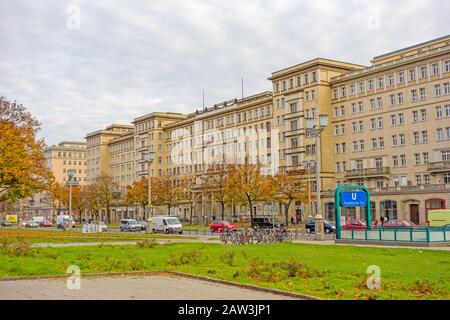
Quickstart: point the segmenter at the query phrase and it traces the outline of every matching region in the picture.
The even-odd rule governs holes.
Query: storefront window
[[[380,216],[383,217],[388,218],[388,220],[392,220],[397,219],[397,203],[396,201],[388,200],[386,201],[384,201],[380,202],[380,207],[381,211],[380,212]]]

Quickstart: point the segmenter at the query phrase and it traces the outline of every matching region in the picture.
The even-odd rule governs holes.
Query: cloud
[[[231,1],[147,1],[103,0],[97,1],[75,0],[49,1],[3,0],[0,15],[0,75],[0,94],[23,103],[43,124],[42,134],[50,145],[65,140],[82,140],[87,133],[112,123],[129,123],[137,116],[154,111],[192,112],[201,106],[203,89],[209,104],[240,96],[241,76],[245,77],[245,94],[251,94],[271,89],[267,76],[274,71],[319,56],[366,64],[376,55],[444,35],[448,26],[449,6],[443,1],[390,1],[334,0],[301,2],[292,0]],[[80,29],[67,28],[68,8],[74,5],[80,7]],[[420,28],[407,28],[412,25],[420,25]]]

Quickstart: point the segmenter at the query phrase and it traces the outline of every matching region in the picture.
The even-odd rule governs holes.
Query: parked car
[[[168,234],[169,233],[177,233],[182,234],[183,232],[183,227],[181,223],[177,217],[165,216],[154,216],[152,219],[152,228],[153,232],[163,232]]]
[[[148,224],[146,221],[139,219],[136,220],[141,227],[142,232],[143,231],[147,230]]]
[[[385,228],[413,228],[418,226],[409,221],[403,220],[388,220],[384,225]]]
[[[52,227],[52,225],[51,221],[47,220],[45,220],[39,225],[42,227]]]
[[[324,226],[324,232],[328,234],[331,233],[335,233],[336,229],[336,228],[333,224],[326,220],[323,220]],[[305,222],[305,229],[308,230],[309,233],[314,233],[315,231],[315,221],[314,219],[310,219]]]
[[[347,221],[343,227],[344,230],[364,230],[366,229],[366,225],[365,221],[358,219],[353,219],[355,220],[351,220]]]
[[[285,227],[286,225],[277,221],[276,219],[272,219],[271,217],[253,217],[252,220],[251,224],[253,228],[274,228]]]
[[[124,232],[125,231],[133,232],[134,231],[140,231],[141,229],[141,225],[134,219],[122,219],[120,222],[120,231]]]
[[[12,225],[12,223],[6,220],[1,220],[0,222],[0,226],[9,227],[13,226]]]
[[[108,231],[108,227],[106,223],[102,221],[95,221],[94,224],[98,225],[98,231],[101,232],[106,232]]]
[[[237,229],[237,226],[225,220],[214,220],[210,225],[210,231],[213,232],[219,232],[225,230],[233,230]]]
[[[39,224],[35,221],[34,220],[30,220],[26,222],[25,225],[26,228],[38,228]]]

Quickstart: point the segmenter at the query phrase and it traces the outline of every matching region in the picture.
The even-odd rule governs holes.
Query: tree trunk
[[[285,209],[285,216],[286,226],[289,226],[289,210],[291,203],[291,201],[289,202],[284,205]]]
[[[225,209],[225,205],[223,201],[221,201],[221,216],[222,220],[225,220],[224,215]]]
[[[193,208],[194,207],[192,203],[191,202],[190,209],[190,213],[189,224],[192,225]]]
[[[171,206],[169,203],[168,208],[168,216],[170,216],[170,212]]]

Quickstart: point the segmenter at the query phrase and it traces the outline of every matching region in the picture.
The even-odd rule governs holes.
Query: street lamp
[[[314,168],[315,168],[315,161],[310,161],[304,160],[303,163],[303,167],[306,168],[307,174],[307,182],[308,200],[308,217],[312,217],[311,215],[312,211],[311,204],[311,191],[310,182],[311,178],[310,177],[311,169]]]
[[[321,166],[320,157],[320,138],[319,140],[320,135],[326,127],[328,123],[328,115],[324,114],[319,115],[319,124],[316,126],[314,118],[306,118],[306,129],[310,136],[313,136],[315,139],[315,144],[316,148],[315,153],[316,184],[316,188],[317,204],[316,203],[317,210],[315,218],[315,232],[317,240],[323,239],[323,217],[321,214],[321,196],[320,191],[321,193],[320,169],[321,171],[320,164]]]
[[[148,212],[150,212],[151,204],[151,165],[153,162],[155,157],[155,153],[153,152],[149,152],[144,154],[144,159],[148,164]],[[152,217],[154,212],[152,209]]]
[[[76,174],[76,170],[72,169],[68,170],[67,171],[68,176],[69,192],[69,216],[73,215],[72,214],[72,180],[75,174]]]

